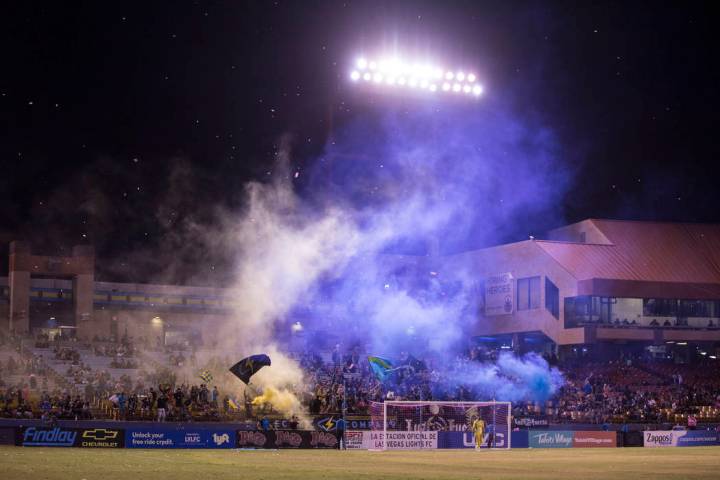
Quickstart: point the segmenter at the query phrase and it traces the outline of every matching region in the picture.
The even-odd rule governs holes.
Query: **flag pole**
[[[346,416],[347,405],[346,400],[346,375],[343,371],[343,381],[342,386],[343,384],[343,390],[342,409],[341,413],[343,429],[341,439],[341,443],[340,448],[341,450],[345,449],[345,433],[347,429]]]

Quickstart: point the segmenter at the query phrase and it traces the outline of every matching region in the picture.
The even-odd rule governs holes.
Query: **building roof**
[[[599,238],[597,232],[608,241],[599,244],[563,241],[536,241],[537,245],[560,264],[579,281],[595,279],[621,280],[635,282],[665,282],[680,284],[712,285],[711,291],[717,292],[720,287],[720,225],[713,224],[665,223],[590,219],[555,231],[553,237],[585,238],[584,229],[596,231],[593,238]]]

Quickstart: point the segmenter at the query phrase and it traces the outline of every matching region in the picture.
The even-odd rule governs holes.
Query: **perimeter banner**
[[[370,416],[356,415],[349,415],[345,417],[346,430],[381,430],[383,427],[382,421],[377,420],[373,421]],[[341,418],[341,414],[324,414],[318,415],[310,416],[314,429],[319,431],[328,432],[335,432],[337,421]],[[289,419],[276,419],[270,421],[270,428],[273,430],[291,430],[293,426],[293,422]],[[254,423],[239,424],[238,429],[249,431],[253,431],[257,429],[257,425]],[[387,420],[387,429],[394,429],[399,426],[395,417],[389,416]]]
[[[184,428],[160,427],[141,429],[128,429],[125,433],[125,444],[127,448],[234,448],[236,441],[235,431],[226,429],[216,429],[188,426]]]
[[[530,431],[528,431],[529,441],[529,448],[572,448],[573,446],[574,431]]]
[[[237,432],[236,448],[263,449],[332,449],[338,447],[338,441],[336,435],[333,433],[313,431],[291,430],[263,431],[245,431],[241,430]]]
[[[89,429],[56,427],[26,427],[17,430],[16,445],[29,447],[34,446],[100,448],[122,448],[124,445],[124,431],[120,429],[104,428],[93,428]]]
[[[386,435],[380,431],[370,431],[369,449],[405,450],[438,449],[438,431],[387,431]]]
[[[370,431],[364,430],[358,431],[347,431],[345,434],[345,447],[350,450],[355,449],[366,450],[370,449]]]
[[[573,448],[596,448],[600,447],[607,448],[613,448],[617,447],[617,433],[614,431],[575,431],[573,437],[573,442],[572,444]]]
[[[403,443],[401,449],[429,449],[433,448],[446,449],[475,448],[475,441],[474,434],[469,431],[435,431],[431,432],[388,432],[390,438],[391,434],[394,442],[398,440],[398,433],[403,433],[402,437]],[[382,432],[361,431],[348,431],[345,435],[345,444],[347,449],[380,449],[384,447]],[[505,433],[498,433],[494,439],[490,433],[485,433],[483,443],[483,448],[487,448],[493,441],[496,448],[507,448],[507,439]],[[408,433],[436,434],[431,437],[424,438],[430,443],[423,443],[420,447],[411,446],[413,441],[417,441],[418,436],[407,437]],[[399,449],[396,445],[388,443],[388,449]]]
[[[438,448],[448,448],[452,449],[459,448],[475,448],[475,436],[473,432],[469,431],[439,431]],[[498,432],[494,437],[492,433],[486,432],[483,437],[481,448],[490,448],[491,446],[497,448],[508,448],[505,432]]]
[[[547,417],[541,416],[528,416],[524,417],[513,417],[513,426],[517,427],[530,428],[539,428],[537,427],[546,428],[549,426],[549,421]]]
[[[694,430],[672,430],[668,431],[647,431],[643,432],[643,447],[677,447],[708,446],[720,444],[720,440],[717,432],[712,431]]]

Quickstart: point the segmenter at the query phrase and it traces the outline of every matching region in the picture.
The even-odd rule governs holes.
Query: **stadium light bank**
[[[360,57],[355,62],[349,74],[350,80],[358,84],[365,84],[376,88],[399,89],[407,89],[427,92],[429,94],[447,94],[460,96],[464,95],[470,98],[479,98],[483,93],[483,87],[478,83],[476,74],[471,71],[459,69],[455,70],[450,70],[426,63],[418,64],[405,62],[396,58],[392,58],[376,60]]]

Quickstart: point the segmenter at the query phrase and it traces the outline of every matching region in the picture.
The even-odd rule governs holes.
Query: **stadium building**
[[[215,339],[207,338],[213,331],[209,326],[228,317],[232,309],[232,302],[227,289],[219,288],[104,282],[94,280],[95,255],[91,246],[75,246],[70,257],[35,255],[26,243],[14,241],[9,244],[9,277],[0,277],[0,329],[24,333],[46,333],[52,338],[61,333],[81,337],[120,338],[125,335],[151,342],[152,346],[187,342],[205,336],[205,340],[211,342]]]
[[[452,275],[453,270],[476,272],[480,309],[474,330],[468,335],[489,346],[514,349],[519,352],[533,350],[565,356],[582,355],[606,358],[626,352],[672,357],[684,363],[699,354],[714,356],[720,343],[720,225],[683,224],[590,219],[551,231],[545,240],[532,239],[448,256],[430,256],[407,261],[418,267]],[[41,331],[54,335],[64,329],[86,338],[129,335],[159,344],[169,344],[196,339],[212,343],[212,324],[229,318],[234,307],[231,289],[103,282],[94,280],[94,253],[91,247],[77,246],[69,257],[38,256],[25,243],[11,242],[9,250],[9,277],[0,277],[0,327],[20,332]]]
[[[484,300],[475,335],[488,342],[498,341],[517,350],[556,347],[561,355],[581,352],[599,358],[610,358],[614,353],[644,350],[654,355],[671,355],[679,361],[687,361],[699,350],[713,355],[720,339],[720,225],[685,224],[588,219],[550,232],[545,240],[529,240],[460,254],[452,257],[445,268],[460,264],[471,265],[484,280]]]

